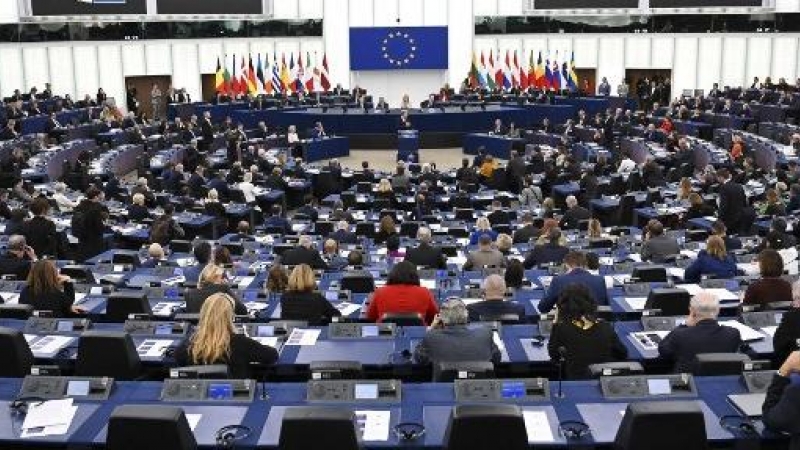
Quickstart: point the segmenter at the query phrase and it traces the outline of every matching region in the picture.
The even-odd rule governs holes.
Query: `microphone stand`
[[[564,367],[566,350],[563,346],[558,349],[559,354],[558,365],[558,371],[559,375],[558,380],[558,390],[556,398],[562,399],[566,396],[564,396],[562,388],[564,376]]]

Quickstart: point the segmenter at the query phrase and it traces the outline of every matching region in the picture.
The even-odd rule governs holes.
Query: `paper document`
[[[231,284],[236,286],[241,289],[242,288],[246,288],[251,285],[255,278],[256,277],[244,276],[242,277],[235,277]]]
[[[174,340],[162,339],[146,339],[137,348],[137,353],[142,357],[148,357],[155,358],[164,356],[167,349],[173,344]]]
[[[524,423],[528,438],[528,443],[541,442],[554,442],[554,436],[547,415],[544,411],[534,411],[524,410],[523,415]]]
[[[676,267],[669,267],[671,268],[667,268],[667,274],[670,276],[676,277],[681,279],[685,278],[685,269]]]
[[[66,336],[49,335],[47,336],[42,336],[38,339],[32,339],[29,343],[31,351],[36,357],[49,357],[56,354],[56,353],[76,340],[76,337]]]
[[[321,330],[317,329],[305,329],[295,328],[287,340],[285,345],[296,346],[308,346],[315,345],[320,334]]]
[[[776,326],[767,326],[769,327],[765,327],[761,328],[761,331],[768,335],[772,338],[774,338],[775,333],[778,327]]]
[[[539,277],[539,283],[542,288],[545,289],[549,288],[553,278],[552,276],[543,276]]]
[[[245,305],[248,311],[260,311],[267,308],[268,304],[264,302],[246,302]]]
[[[721,288],[711,288],[705,290],[717,296],[720,301],[739,301],[739,296],[732,292],[727,289]]]
[[[505,352],[505,345],[498,332],[496,331],[494,332],[493,333],[493,341],[498,348],[501,352]]]
[[[279,343],[279,338],[277,337],[251,337],[251,340],[252,339],[263,345],[271,347],[277,349],[279,346],[278,341]]]
[[[340,312],[343,316],[348,316],[360,310],[362,305],[348,302],[342,302],[335,305],[335,306]]]
[[[742,323],[735,320],[730,320],[726,321],[720,321],[719,324],[730,327],[735,328],[740,332],[741,339],[744,341],[751,341],[764,339],[764,335],[758,331]]]
[[[191,430],[194,431],[199,423],[202,417],[202,414],[185,414],[187,420]]]
[[[632,310],[639,311],[643,310],[647,301],[647,297],[625,297],[624,300]]]
[[[421,278],[420,283],[421,286],[431,290],[436,289],[436,280],[434,279],[422,279]]]
[[[391,411],[370,411],[355,411],[357,426],[361,432],[363,441],[387,441],[389,437]]]
[[[0,296],[6,305],[7,304],[17,304],[19,301],[19,293],[13,292],[0,292]],[[77,294],[76,297],[77,299]]]
[[[46,401],[39,403],[33,402],[29,404],[28,411],[23,422],[22,427],[21,438],[37,437],[53,435],[66,434],[74,417],[78,407],[73,404],[73,398],[64,398],[66,399]]]
[[[704,289],[697,284],[681,284],[676,286],[678,288],[686,290],[691,296],[693,296],[702,291]]]
[[[180,306],[176,303],[166,302],[159,302],[152,307],[152,311],[155,316],[170,317],[175,307]]]
[[[483,299],[481,298],[461,298],[462,302],[467,306],[483,301]]]

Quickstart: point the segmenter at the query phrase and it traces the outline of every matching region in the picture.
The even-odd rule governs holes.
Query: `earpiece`
[[[569,441],[572,440],[580,440],[591,433],[590,427],[584,422],[576,420],[569,420],[567,421],[563,421],[558,424],[559,433]]]
[[[725,415],[721,417],[719,422],[720,426],[733,434],[757,435],[758,431],[754,422],[750,418],[737,415]]]
[[[215,437],[215,441],[218,448],[227,449],[234,448],[236,442],[243,440],[250,436],[252,431],[249,427],[242,425],[227,425],[217,430]]]
[[[424,425],[420,423],[410,422],[404,422],[396,425],[393,429],[395,436],[401,441],[414,441],[424,436],[426,429]]]

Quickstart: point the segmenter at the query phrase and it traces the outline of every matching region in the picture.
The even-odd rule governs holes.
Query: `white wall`
[[[0,43],[0,95],[8,97],[17,87],[25,91],[34,86],[42,88],[45,82],[52,82],[55,93],[83,97],[86,93],[94,95],[98,87],[102,86],[108,95],[116,98],[119,106],[125,106],[125,87],[124,80],[125,76],[171,75],[174,87],[185,87],[194,100],[201,97],[201,74],[215,73],[217,57],[221,58],[226,54],[269,53],[287,51],[310,53],[313,60],[315,53],[321,61],[325,47],[322,38],[249,38],[251,39],[199,40],[167,40],[51,43]]]
[[[756,76],[762,79],[770,75],[776,83],[779,77],[785,77],[790,84],[800,75],[800,58],[797,53],[800,46],[800,34],[779,34],[596,34],[488,35],[475,36],[473,48],[477,53],[485,52],[521,48],[527,55],[531,49],[554,52],[574,49],[577,68],[597,68],[597,78],[607,77],[614,88],[624,76],[626,69],[672,69],[673,95],[678,95],[685,89],[710,89],[714,81],[723,85],[740,86],[746,84]]]
[[[19,15],[18,12],[18,5],[17,0],[2,0],[0,3],[0,23],[13,23],[18,22]]]

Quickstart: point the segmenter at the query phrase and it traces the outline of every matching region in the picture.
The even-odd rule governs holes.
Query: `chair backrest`
[[[495,375],[493,363],[488,361],[441,361],[433,364],[433,382],[451,382],[457,379],[479,379],[494,378]]]
[[[330,443],[335,443],[336,450],[359,450],[359,445],[356,433],[355,417],[352,410],[342,408],[322,407],[287,407],[284,413],[278,445],[281,450],[319,450],[330,448]]]
[[[356,225],[356,233],[358,236],[373,237],[376,231],[375,228],[375,224],[372,222],[357,222]]]
[[[375,289],[375,285],[374,280],[370,273],[361,273],[347,274],[347,273],[340,279],[340,290],[348,290],[354,293],[360,294],[373,292]]]
[[[170,449],[179,450],[192,450],[197,448],[197,443],[186,417],[182,408],[174,406],[150,405],[122,405],[115,408],[109,419],[106,447],[110,450]]]
[[[105,318],[109,321],[116,322],[123,322],[129,318],[131,314],[144,314],[151,315],[152,311],[146,293],[135,291],[137,292],[119,292],[109,295],[107,302]]]
[[[363,378],[363,365],[358,361],[312,361],[309,365],[309,370],[311,374],[311,379],[359,379]]]
[[[521,409],[518,405],[496,404],[487,405],[454,405],[445,433],[443,449],[448,450],[500,449],[509,450],[519,450],[528,449],[528,440]]]
[[[182,240],[171,240],[169,246],[172,253],[191,253],[193,249],[192,241]]]
[[[21,331],[10,328],[0,327],[0,362],[0,377],[11,377],[20,378],[29,375],[31,367],[34,361],[34,357]]]
[[[137,378],[141,371],[141,362],[133,342],[129,334],[122,332],[115,332],[90,330],[83,333],[79,341],[77,358],[75,368],[75,376],[103,376],[112,377],[119,380],[132,380]]]
[[[624,361],[622,362],[613,362],[593,364],[589,365],[589,371],[592,377],[597,378],[601,376],[618,376],[636,374],[644,374],[644,369],[641,363],[633,361]]]
[[[420,222],[413,222],[407,221],[401,223],[400,228],[399,234],[403,236],[410,237],[416,237],[417,232],[420,227]]]
[[[123,265],[129,265],[137,268],[140,264],[140,259],[138,253],[134,252],[115,252],[112,256],[112,264]]]
[[[645,305],[645,309],[657,309],[661,311],[661,315],[666,316],[677,316],[687,314],[691,298],[690,294],[686,290],[674,288],[657,288],[651,290],[647,298]]]
[[[636,279],[641,282],[667,282],[667,275],[666,268],[659,266],[640,266],[634,268],[631,277]]]
[[[317,221],[314,225],[314,234],[322,236],[326,236],[334,231],[334,223],[330,221]]]
[[[738,375],[742,373],[744,367],[744,363],[751,360],[748,355],[740,353],[702,353],[695,356],[694,367],[693,374],[699,376],[711,376]]]
[[[386,313],[380,318],[380,322],[385,323],[394,323],[399,326],[420,326],[424,325],[424,321],[421,315],[418,313],[409,312],[411,313]]]
[[[629,403],[616,436],[614,446],[615,450],[638,450],[642,449],[655,450],[706,450],[708,446],[705,424],[703,413],[698,403],[691,401],[653,401]]]
[[[33,313],[34,309],[32,305],[24,304],[4,304],[0,306],[0,318],[5,319],[14,319],[25,320],[30,317]]]

